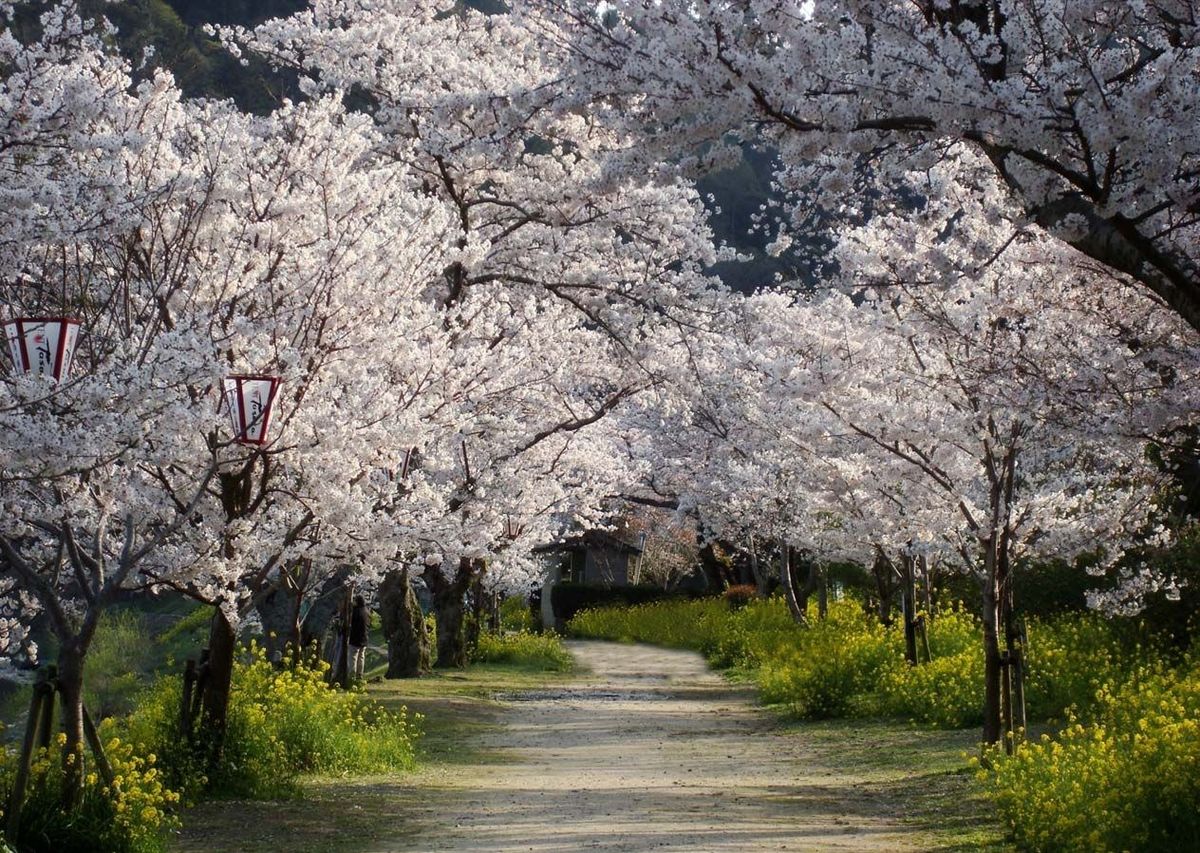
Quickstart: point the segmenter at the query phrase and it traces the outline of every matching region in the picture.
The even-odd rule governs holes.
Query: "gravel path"
[[[801,738],[780,735],[771,716],[753,706],[751,691],[732,686],[708,670],[700,656],[686,652],[595,642],[571,642],[571,651],[590,673],[558,689],[501,695],[504,705],[486,744],[511,760],[468,767],[441,779],[424,796],[427,820],[404,844],[410,850],[501,851],[646,851],[911,850],[902,818],[902,805],[853,775],[823,767],[821,755],[807,752]],[[368,849],[397,851],[395,839]]]

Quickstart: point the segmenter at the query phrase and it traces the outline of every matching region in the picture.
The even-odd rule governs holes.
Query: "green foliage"
[[[160,645],[171,646],[181,642],[192,643],[196,641],[202,642],[207,635],[213,616],[213,608],[205,605],[196,605],[192,609],[159,635],[156,642]]]
[[[180,796],[164,784],[155,754],[110,736],[111,731],[102,726],[106,754],[114,775],[111,786],[95,772],[85,773],[83,793],[77,806],[69,812],[62,809],[63,772],[60,757],[67,736],[60,734],[56,749],[36,751],[32,760],[26,800],[22,812],[17,841],[18,850],[34,853],[155,853],[166,849],[166,833],[180,825],[175,812]],[[19,759],[19,747],[12,743],[0,747],[0,804],[8,804]]]
[[[1055,737],[1043,736],[1039,742],[1023,746],[1010,758],[997,751],[989,756],[991,769],[979,773],[1019,844],[1027,849],[1065,851],[1194,851],[1200,849],[1200,671],[1200,661],[1194,659],[1176,671],[1150,664],[1099,690],[1090,725],[1074,719]]]
[[[503,599],[500,608],[501,629],[505,631],[532,632],[535,627],[533,614],[528,602],[524,597],[514,596]]]
[[[87,654],[86,663],[85,704],[97,719],[127,713],[132,709],[133,699],[141,688],[141,677],[152,665],[154,647],[142,617],[135,610],[120,610],[103,614]]]
[[[497,634],[486,632],[481,634],[479,641],[472,655],[472,661],[478,663],[493,663],[518,666],[522,668],[564,672],[573,668],[573,658],[555,634],[535,634],[524,632],[509,634]]]
[[[694,601],[672,600],[626,607],[614,606],[583,610],[573,617],[568,624],[568,634],[627,642],[644,642],[671,647],[704,650],[715,647],[730,615],[728,607],[721,600],[709,598]]]
[[[394,714],[367,700],[362,694],[333,689],[325,682],[326,666],[277,669],[267,661],[263,650],[252,643],[246,660],[235,664],[225,746],[220,765],[211,779],[203,775],[202,750],[188,743],[179,730],[180,682],[178,677],[161,678],[144,695],[137,708],[125,723],[128,737],[151,745],[164,759],[173,780],[192,798],[203,792],[221,795],[266,798],[294,793],[299,775],[392,772],[412,769],[417,728],[403,710]]]

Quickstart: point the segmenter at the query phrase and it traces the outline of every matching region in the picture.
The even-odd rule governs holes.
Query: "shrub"
[[[732,585],[724,591],[722,597],[730,608],[735,610],[745,606],[757,597],[757,587],[747,584]]]
[[[830,603],[827,620],[817,620],[811,612],[808,627],[795,624],[781,598],[753,601],[733,612],[719,599],[659,602],[628,608],[612,607],[581,611],[567,626],[572,634],[624,641],[640,641],[701,651],[716,667],[740,669],[757,682],[763,699],[802,717],[897,715],[934,726],[957,728],[981,723],[984,674],[981,629],[977,619],[962,607],[945,608],[928,621],[932,662],[911,667],[904,663],[902,625],[886,628],[850,598]],[[1091,703],[1098,688],[1131,668],[1145,650],[1123,638],[1121,628],[1092,614],[1072,614],[1044,622],[1030,620],[1028,651],[1027,705],[1031,719],[1044,719]]]
[[[1119,625],[1096,614],[1075,614],[1070,616],[1044,621],[1031,621],[1028,630],[1028,675],[1026,688],[1028,715],[1034,719],[1061,719],[1068,710],[1085,708],[1091,704],[1102,687],[1119,681],[1135,668],[1138,661],[1146,656],[1144,647],[1125,636]]]
[[[1030,849],[1072,851],[1119,850],[1188,851],[1200,850],[1200,754],[1200,664],[1194,659],[1176,672],[1157,665],[1140,668],[1119,688],[1102,688],[1093,711],[1094,722],[1087,725],[1074,718],[1055,738],[1044,736],[1039,742],[1026,745],[1009,758],[997,752],[990,756],[992,769],[980,774],[1020,846]]]
[[[792,640],[787,651],[764,656],[760,662],[758,679],[763,701],[785,705],[794,715],[809,718],[872,715],[879,711],[877,698],[873,694],[885,668],[897,659],[895,638],[855,603],[846,600],[829,604],[827,620],[813,621],[806,627],[793,629]]]
[[[388,772],[411,769],[414,763],[414,742],[418,732],[402,710],[394,714],[367,700],[359,693],[338,691],[325,683],[326,666],[276,669],[266,659],[264,650],[252,643],[246,660],[235,664],[223,759],[212,778],[204,778],[195,748],[180,734],[178,721],[181,687],[178,677],[161,678],[144,696],[135,712],[125,724],[130,737],[149,743],[167,757],[173,779],[193,797],[202,790],[223,795],[269,797],[294,793],[298,775],[308,773]]]
[[[568,634],[626,642],[647,642],[670,647],[694,649],[702,651],[715,646],[730,616],[728,609],[719,599],[709,599],[691,601],[679,599],[625,607],[607,607],[584,610],[572,618],[568,626]]]
[[[519,596],[504,598],[500,607],[500,620],[502,631],[531,632],[535,629],[533,613],[526,598]]]
[[[564,582],[553,585],[551,593],[551,598],[554,614],[558,619],[570,620],[581,610],[606,606],[625,605],[630,606],[664,600],[682,599],[686,597],[685,593],[674,591],[668,591],[652,586],[621,586],[607,587],[569,582]]]
[[[521,666],[527,668],[556,671],[569,671],[573,665],[573,659],[558,637],[552,634],[533,634],[526,632],[503,635],[486,632],[481,635],[472,656],[473,661]]]
[[[180,825],[175,812],[180,796],[164,784],[154,754],[111,736],[111,727],[101,726],[101,735],[106,741],[105,753],[113,772],[113,783],[109,785],[93,771],[86,772],[83,793],[78,806],[68,813],[61,808],[63,776],[59,759],[66,737],[60,734],[57,749],[36,751],[33,760],[17,840],[18,848],[23,851],[53,853],[152,853],[166,849],[166,833]],[[13,746],[5,745],[0,750],[0,806],[8,803],[20,754]]]
[[[883,713],[909,718],[935,727],[958,728],[981,724],[984,675],[981,628],[973,616],[961,608],[947,608],[926,623],[932,660],[915,667],[896,663],[883,674],[880,687],[883,696],[880,704]],[[898,624],[891,631],[899,642],[903,629]]]

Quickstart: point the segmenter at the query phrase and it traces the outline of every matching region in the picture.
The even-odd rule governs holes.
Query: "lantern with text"
[[[236,440],[241,443],[261,446],[267,443],[267,435],[274,401],[281,381],[280,377],[257,375],[230,375],[224,379],[224,397],[229,410]]]
[[[57,381],[63,381],[68,378],[74,355],[80,324],[76,319],[61,318],[16,318],[3,323],[14,365],[22,373],[40,375],[50,375]]]

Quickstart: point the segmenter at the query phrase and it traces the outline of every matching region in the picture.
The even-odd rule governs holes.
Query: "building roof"
[[[534,550],[540,553],[551,553],[581,550],[598,550],[603,549],[616,551],[629,554],[640,554],[643,550],[640,545],[626,540],[610,532],[599,530],[589,530],[554,543],[550,543],[538,546]]]

